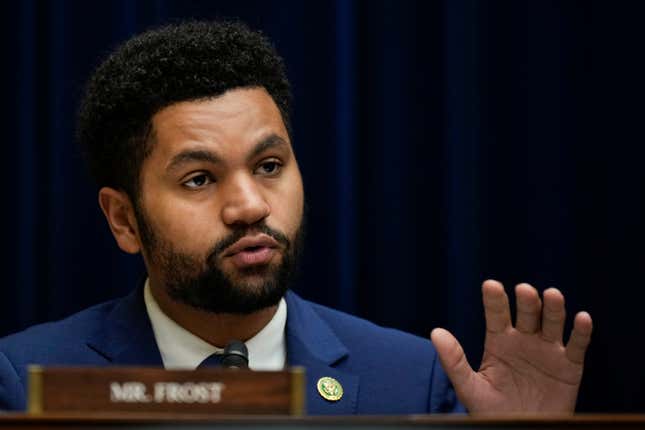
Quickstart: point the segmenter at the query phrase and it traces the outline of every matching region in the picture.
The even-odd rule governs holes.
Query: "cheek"
[[[203,203],[197,207],[193,204],[190,205],[178,199],[170,199],[154,198],[149,203],[147,212],[159,234],[167,241],[171,242],[176,249],[195,254],[200,254],[212,248],[217,239],[218,230],[215,222],[217,217],[212,214],[216,209],[210,204]]]
[[[292,238],[299,227],[302,219],[304,204],[304,195],[302,183],[299,175],[292,175],[272,196],[273,201],[271,205],[273,218],[279,223],[276,227],[281,229]]]

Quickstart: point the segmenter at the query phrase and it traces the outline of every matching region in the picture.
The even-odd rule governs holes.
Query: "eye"
[[[190,189],[198,189],[203,187],[213,182],[212,178],[206,174],[200,174],[195,176],[194,176],[188,180],[182,183],[183,185]]]
[[[281,171],[282,165],[278,160],[268,160],[261,163],[259,167],[257,168],[256,172],[262,175],[270,176],[275,175]]]

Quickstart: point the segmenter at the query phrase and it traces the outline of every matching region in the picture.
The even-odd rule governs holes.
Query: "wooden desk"
[[[0,415],[0,428],[5,429],[99,429],[103,430],[132,428],[150,430],[162,429],[167,430],[180,430],[216,428],[222,430],[284,429],[297,430],[352,429],[367,430],[416,429],[479,429],[530,430],[545,429],[645,429],[645,415],[577,415],[573,417],[528,417],[524,416],[502,417],[471,417],[456,415],[382,416],[316,417],[295,417],[257,416],[253,417],[237,416],[142,414],[133,413],[123,414],[49,414],[36,416],[10,413]]]

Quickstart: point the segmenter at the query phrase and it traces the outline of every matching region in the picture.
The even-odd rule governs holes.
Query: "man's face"
[[[214,99],[176,103],[158,112],[152,119],[155,141],[151,152],[142,165],[140,198],[137,204],[137,221],[145,261],[152,284],[161,288],[173,299],[197,308],[213,312],[248,313],[276,304],[285,291],[296,257],[303,215],[303,185],[298,167],[281,114],[269,94],[262,88],[233,89]]]

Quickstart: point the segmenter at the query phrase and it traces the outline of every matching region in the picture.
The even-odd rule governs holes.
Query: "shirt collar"
[[[164,367],[168,369],[194,369],[207,357],[216,352],[221,352],[222,349],[212,345],[188,331],[166,315],[161,309],[154,298],[150,290],[149,280],[146,280],[144,288],[144,301],[158,347],[160,351]],[[256,370],[283,370],[286,360],[286,349],[285,328],[287,317],[287,305],[283,297],[273,317],[263,329],[250,339],[245,342],[249,353],[249,368]]]

